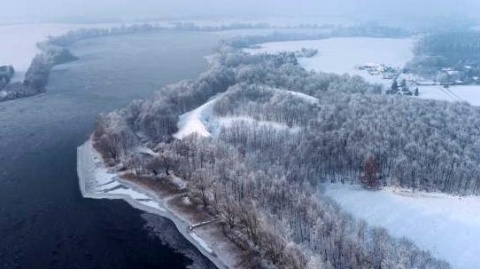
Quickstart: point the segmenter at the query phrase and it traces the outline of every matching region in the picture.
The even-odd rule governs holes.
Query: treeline
[[[167,24],[151,23],[134,23],[130,25],[124,25],[107,27],[91,28],[86,28],[70,31],[59,36],[50,36],[47,41],[39,43],[40,47],[47,45],[52,45],[62,47],[68,47],[81,40],[106,36],[121,35],[166,31],[187,31],[210,32],[231,30],[254,29],[290,29],[293,31],[279,32],[275,32],[268,35],[248,36],[240,38],[233,38],[228,41],[229,45],[234,46],[238,48],[242,46],[267,42],[295,40],[317,39],[331,37],[360,36],[365,37],[391,37],[398,38],[408,36],[411,34],[403,29],[368,25],[348,26],[348,27],[328,25],[314,25],[303,24],[296,26],[279,27],[265,23],[228,23],[217,25],[203,25],[193,22],[172,22]],[[317,29],[322,31],[309,33],[295,32],[295,30],[308,29]]]
[[[236,48],[243,48],[258,44],[269,42],[289,41],[314,40],[330,38],[353,37],[391,38],[405,38],[411,36],[411,32],[398,28],[369,25],[337,26],[330,25],[330,27],[312,27],[322,30],[317,32],[313,31],[311,32],[279,31],[265,35],[252,35],[236,37],[228,39],[222,41],[223,45],[224,45]],[[313,26],[304,25],[308,28]]]
[[[425,36],[421,39],[417,43],[414,49],[415,54],[421,55],[436,56],[440,55],[446,57],[451,61],[457,61],[461,60],[466,61],[473,61],[478,62],[480,59],[480,34],[476,31],[458,31],[456,32],[445,32],[430,34]]]
[[[39,47],[48,46],[68,47],[74,44],[79,41],[87,39],[107,36],[118,35],[123,35],[139,33],[144,33],[157,31],[164,30],[168,29],[165,27],[159,26],[152,24],[135,24],[126,26],[127,25],[99,28],[84,28],[76,30],[72,30],[64,34],[57,36],[52,36],[47,39],[47,41],[38,44]]]
[[[410,71],[428,78],[434,78],[444,68],[448,68],[462,73],[462,80],[472,77],[480,75],[480,33],[473,31],[457,31],[453,32],[439,32],[426,35],[417,41],[413,51],[415,55],[414,59],[407,64],[406,68]]]

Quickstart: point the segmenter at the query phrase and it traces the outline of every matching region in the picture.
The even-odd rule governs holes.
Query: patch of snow
[[[159,205],[158,202],[156,202],[152,200],[150,201],[137,201],[143,205],[148,206],[146,207],[154,208],[161,211],[166,212],[166,210]]]
[[[206,251],[210,253],[213,253],[212,249],[207,245],[203,239],[198,236],[195,232],[190,232],[191,237]]]
[[[186,205],[191,205],[192,203],[189,197],[187,196],[186,196],[182,198],[182,202]]]
[[[292,128],[286,125],[287,124],[283,124],[273,121],[261,121],[248,117],[222,117],[217,119],[218,123],[219,126],[230,127],[235,123],[242,122],[250,124],[255,124],[258,126],[264,126],[272,128],[279,130],[287,130],[298,131],[299,129],[298,127],[294,127]]]
[[[464,269],[477,267],[480,262],[480,243],[480,197],[456,197],[443,194],[433,194],[421,192],[411,192],[391,190],[369,191],[357,186],[330,184],[326,186],[326,195],[332,198],[348,212],[354,216],[365,220],[369,225],[385,227],[394,237],[406,237],[422,249],[430,251],[434,256],[446,260],[455,268]]]
[[[154,157],[158,155],[158,154],[149,148],[145,146],[140,146],[135,150],[139,153],[141,153],[152,156]]]
[[[180,140],[186,137],[195,133],[201,136],[206,137],[210,137],[211,133],[206,129],[205,123],[209,122],[211,118],[213,111],[213,106],[217,100],[222,96],[218,95],[206,103],[195,109],[180,116],[178,124],[178,132],[172,136]]]
[[[106,192],[109,194],[117,194],[126,195],[136,200],[151,199],[151,198],[143,193],[139,192],[127,187],[128,188],[119,188]]]
[[[244,50],[250,53],[267,53],[294,52],[304,48],[314,49],[318,50],[318,54],[311,58],[300,58],[299,63],[308,70],[312,70],[320,72],[343,74],[358,75],[370,82],[390,86],[392,81],[383,79],[381,75],[377,76],[373,76],[363,70],[357,70],[356,66],[363,65],[370,63],[377,63],[398,68],[402,68],[407,62],[413,58],[412,48],[414,44],[414,39],[369,38],[361,37],[354,37],[352,38],[334,38],[318,40],[293,41],[285,42],[275,42],[262,44],[260,49],[250,49]]]
[[[217,136],[222,126],[228,127],[237,122],[243,122],[257,125],[258,126],[266,126],[280,130],[298,131],[300,129],[296,127],[290,127],[284,124],[272,121],[260,121],[250,117],[241,116],[221,117],[214,115],[213,109],[215,102],[219,100],[224,94],[219,94],[206,103],[193,110],[181,115],[178,123],[177,124],[179,131],[172,136],[178,139],[182,139],[190,135],[195,133],[201,136],[206,137]],[[312,103],[317,103],[318,99],[309,95],[293,91],[281,90],[282,91]],[[140,147],[137,151],[142,151]]]
[[[117,176],[116,173],[109,172],[107,168],[103,167],[103,165],[98,165],[100,166],[96,168],[94,172],[95,176],[96,186],[103,186],[105,185],[116,181],[114,178]]]
[[[293,91],[287,91],[288,93],[292,95],[303,99],[311,103],[317,103],[319,102],[318,98],[302,93]]]
[[[99,184],[95,186],[95,190],[98,191],[105,191],[113,189],[118,187],[121,186],[115,179],[114,181],[103,184]]]
[[[181,178],[174,175],[173,174],[170,178],[172,183],[178,187],[180,189],[185,189],[187,186],[187,182]]]

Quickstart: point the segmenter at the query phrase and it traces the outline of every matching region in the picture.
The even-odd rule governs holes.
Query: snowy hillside
[[[211,100],[197,108],[180,116],[178,124],[177,123],[178,131],[172,136],[178,139],[182,139],[186,137],[195,133],[201,136],[206,137],[212,136],[211,135],[206,126],[208,122],[212,117],[213,107],[215,103],[221,96],[221,95],[211,98]]]
[[[195,134],[204,137],[217,136],[221,127],[230,127],[234,123],[241,122],[261,126],[265,126],[279,130],[283,130],[298,131],[298,128],[292,128],[284,124],[272,121],[259,121],[252,118],[243,116],[227,117],[220,117],[214,113],[214,104],[226,94],[222,93],[212,98],[204,104],[180,116],[177,124],[178,130],[173,136],[178,139],[182,139],[190,135]],[[294,98],[299,98],[311,103],[317,103],[319,99],[302,93],[292,91],[273,89],[274,90],[278,90],[290,95]]]
[[[418,192],[413,193],[390,190],[376,191],[368,191],[359,187],[333,184],[326,187],[326,195],[331,197],[336,201],[348,212],[357,217],[365,220],[369,224],[386,228],[393,235],[399,237],[406,237],[422,248],[429,251],[436,257],[445,259],[455,268],[464,269],[477,268],[480,263],[480,243],[480,197],[455,197],[442,194],[430,194]]]

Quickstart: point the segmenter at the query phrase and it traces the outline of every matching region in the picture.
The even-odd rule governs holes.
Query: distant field
[[[277,53],[287,51],[296,51],[305,48],[318,50],[318,54],[311,58],[300,58],[299,61],[301,65],[310,70],[333,73],[342,74],[358,75],[373,83],[378,83],[390,86],[392,80],[385,80],[378,76],[370,76],[367,71],[358,70],[354,67],[370,63],[384,64],[393,67],[402,68],[413,56],[411,49],[414,43],[413,39],[370,38],[365,38],[332,38],[330,39],[299,41],[266,43],[262,45],[260,49],[248,50],[248,52],[255,53]]]
[[[463,102],[467,102],[475,106],[480,106],[480,85],[468,85],[464,86],[451,86],[448,90],[440,86],[423,86],[419,87],[420,91],[420,97],[426,99],[431,99],[449,101],[453,102],[458,101]]]
[[[305,48],[317,49],[319,53],[315,56],[311,58],[300,58],[299,61],[302,66],[309,70],[341,74],[346,73],[352,75],[358,75],[372,83],[379,83],[387,87],[391,86],[392,81],[383,79],[381,76],[372,76],[365,71],[357,70],[356,66],[368,63],[384,64],[388,66],[402,68],[413,56],[411,49],[414,44],[415,40],[411,39],[369,38],[330,38],[332,39],[299,41],[265,43],[258,49],[248,49],[247,52],[254,53],[266,53],[293,52]],[[449,101],[453,102],[460,101],[464,101],[476,106],[480,106],[480,86],[453,86],[449,89],[445,89],[439,86],[419,86],[420,94],[420,98]]]

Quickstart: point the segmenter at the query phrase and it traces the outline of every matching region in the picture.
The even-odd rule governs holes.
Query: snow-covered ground
[[[207,129],[206,125],[211,119],[213,112],[213,107],[215,103],[222,95],[217,95],[209,101],[195,109],[180,116],[178,124],[178,132],[172,136],[178,139],[182,139],[194,133],[204,137],[208,137],[212,135]]]
[[[480,85],[467,85],[465,86],[452,86],[447,89],[441,86],[420,86],[419,89],[420,97],[426,99],[430,99],[447,101],[454,102],[467,102],[472,105],[476,106],[480,106]]]
[[[373,83],[378,83],[390,86],[392,80],[386,80],[379,76],[372,76],[366,71],[356,69],[355,67],[369,63],[382,64],[392,67],[401,68],[413,57],[412,49],[415,39],[368,38],[358,37],[353,38],[334,38],[318,40],[293,41],[285,42],[275,42],[262,44],[259,49],[248,49],[247,52],[252,53],[266,53],[293,52],[301,50],[303,48],[318,50],[318,54],[311,58],[299,58],[300,64],[307,69],[316,71],[341,74],[358,75]]]
[[[208,252],[213,253],[212,249],[208,246],[208,244],[194,232],[190,232],[191,237]]]
[[[294,132],[298,131],[301,129],[298,127],[289,127],[288,125],[273,121],[257,120],[251,117],[242,116],[240,117],[222,117],[217,119],[217,125],[227,127],[227,128],[232,126],[237,123],[242,123],[249,124],[253,126],[264,127],[272,128],[278,130],[288,130]],[[216,133],[216,131],[219,131],[218,128],[212,128],[213,126],[209,128],[211,128],[213,133]]]
[[[298,92],[292,91],[287,90],[286,92],[296,97],[300,98],[313,104],[317,103],[319,102],[318,98],[302,93]]]
[[[117,174],[108,170],[102,163],[98,154],[94,154],[90,159],[85,160],[86,163],[81,163],[86,167],[90,167],[88,173],[91,173],[92,180],[81,186],[82,193],[84,197],[90,197],[94,198],[100,196],[116,197],[117,199],[121,199],[123,197],[128,197],[138,203],[149,208],[153,208],[156,210],[166,211],[155,200],[155,198],[145,193],[130,187],[120,182]],[[89,150],[93,152],[89,144],[85,146],[85,151]]]
[[[449,262],[454,268],[463,269],[477,268],[480,263],[480,197],[456,197],[443,194],[434,194],[419,192],[411,192],[391,190],[369,191],[357,186],[331,184],[326,186],[326,195],[331,197],[342,206],[342,208],[356,217],[363,219],[371,225],[384,227],[393,235],[397,237],[405,237],[409,239],[422,249],[430,251],[433,255]]]

